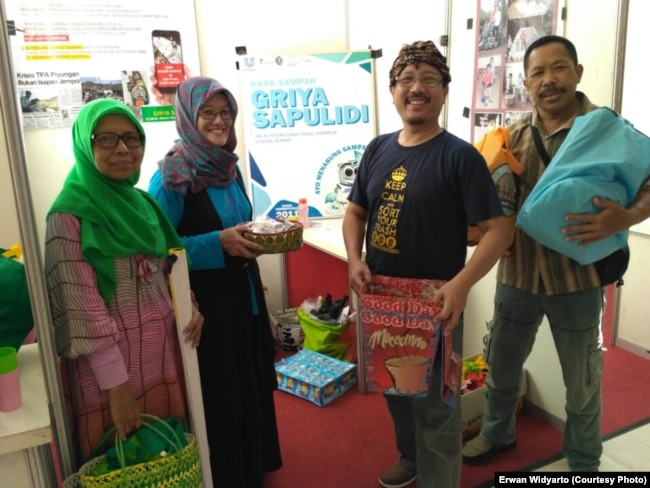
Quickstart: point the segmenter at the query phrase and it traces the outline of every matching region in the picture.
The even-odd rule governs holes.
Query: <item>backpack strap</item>
[[[530,127],[533,137],[537,150],[545,165],[548,166],[551,160],[543,144],[537,127],[531,124]]]

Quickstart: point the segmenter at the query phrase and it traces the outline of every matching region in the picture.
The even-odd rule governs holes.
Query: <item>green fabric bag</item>
[[[10,346],[19,350],[25,339],[34,326],[28,287],[24,265],[16,260],[22,253],[19,246],[14,246],[8,250],[0,249],[0,346]]]
[[[92,475],[97,476],[125,467],[156,460],[162,451],[171,454],[183,448],[188,444],[182,423],[175,418],[160,419],[154,416],[142,415],[153,421],[145,423],[129,437],[126,441],[122,442],[113,429],[105,434],[96,449],[101,449],[109,438],[115,435],[115,446],[111,447],[106,451],[104,460],[93,468]]]

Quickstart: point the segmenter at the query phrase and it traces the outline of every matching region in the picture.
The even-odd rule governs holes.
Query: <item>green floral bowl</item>
[[[270,233],[256,233],[252,232],[243,234],[243,237],[250,241],[260,244],[265,247],[261,254],[271,254],[284,253],[297,250],[301,248],[303,244],[303,226],[299,223],[293,223],[289,229],[280,232]]]

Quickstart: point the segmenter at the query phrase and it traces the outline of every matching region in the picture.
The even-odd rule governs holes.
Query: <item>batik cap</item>
[[[417,65],[422,62],[427,63],[439,70],[442,76],[442,83],[445,87],[451,80],[447,59],[439,50],[433,41],[417,41],[410,44],[403,44],[397,57],[394,61],[391,69],[389,73],[390,81],[389,86],[395,86],[397,77],[407,65],[412,64]]]

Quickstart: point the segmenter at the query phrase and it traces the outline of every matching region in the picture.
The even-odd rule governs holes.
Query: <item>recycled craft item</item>
[[[243,234],[243,237],[250,241],[260,244],[264,247],[263,254],[271,254],[284,253],[297,250],[301,248],[303,243],[303,227],[299,222],[280,221],[269,219],[258,221],[249,222],[250,231]]]
[[[185,439],[181,438],[176,430],[169,425],[167,421],[148,414],[140,414],[144,417],[154,420],[153,425],[145,422],[139,430],[150,430],[167,444],[168,450],[147,461],[128,465],[128,458],[133,456],[134,449],[130,449],[121,440],[119,435],[115,435],[115,446],[113,455],[120,467],[109,471],[103,465],[111,464],[109,454],[97,456],[81,466],[78,472],[66,479],[63,484],[63,488],[107,488],[128,487],[169,488],[196,488],[202,486],[202,475],[199,450],[196,438],[191,434],[184,434]],[[142,447],[144,435],[129,447]],[[100,445],[115,431],[113,428],[104,437]],[[136,449],[139,453],[144,449]]]
[[[371,287],[361,292],[359,314],[366,360],[369,389],[400,396],[425,397],[428,393],[434,360],[437,352],[443,353],[442,383],[441,397],[450,405],[455,404],[455,393],[459,390],[460,356],[452,347],[451,336],[442,335],[442,325],[435,318],[442,310],[443,302],[432,300],[438,290],[446,281],[387,277],[375,274]]]

